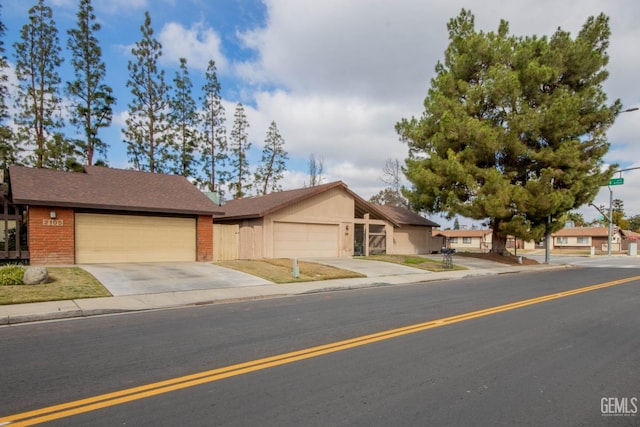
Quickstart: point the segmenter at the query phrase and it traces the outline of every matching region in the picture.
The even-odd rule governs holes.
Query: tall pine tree
[[[409,147],[409,157],[406,161],[406,174],[414,188],[406,194],[414,207],[431,211],[445,211],[452,216],[457,214],[479,220],[488,219],[493,231],[491,251],[499,253],[505,250],[507,234],[534,241],[562,227],[565,213],[591,201],[613,173],[613,168],[603,169],[603,158],[609,147],[605,133],[621,109],[619,100],[608,106],[603,84],[607,77],[608,47],[610,34],[609,20],[605,15],[589,18],[575,39],[560,29],[550,37],[517,37],[509,35],[508,24],[502,20],[497,32],[478,32],[474,27],[474,16],[463,9],[448,25],[450,43],[443,62],[438,64],[424,103],[425,111],[420,119],[403,120],[396,126],[401,138]]]
[[[186,58],[180,58],[180,68],[174,79],[174,92],[170,102],[170,116],[171,130],[173,134],[173,143],[176,151],[175,156],[175,164],[173,169],[173,173],[187,177],[196,177],[197,173],[198,160],[195,156],[198,145],[199,135],[198,131],[199,123],[199,116],[197,110],[195,101],[192,96],[192,91],[193,85],[188,73],[187,62]]]
[[[202,134],[201,161],[206,180],[205,182],[210,192],[216,191],[216,186],[224,185],[228,178],[226,172],[222,169],[228,160],[226,133],[226,128],[223,126],[226,120],[224,106],[222,105],[221,86],[217,78],[215,61],[210,59],[205,76],[205,83],[202,88],[202,117],[201,121],[203,129]]]
[[[67,43],[72,55],[71,60],[75,76],[75,81],[67,82],[66,91],[72,102],[71,117],[71,123],[81,129],[85,139],[76,141],[78,150],[87,165],[92,165],[96,155],[106,162],[108,144],[101,140],[98,136],[99,128],[108,127],[111,123],[113,114],[112,106],[115,102],[111,87],[104,83],[106,72],[106,68],[102,58],[102,52],[95,33],[101,29],[96,20],[90,0],[80,0],[77,16],[77,27],[68,31],[69,38]]]
[[[75,160],[73,145],[62,136],[60,130],[63,126],[61,115],[62,102],[58,92],[61,81],[58,70],[63,60],[59,43],[58,32],[51,8],[45,4],[43,0],[39,0],[37,4],[29,9],[29,22],[22,27],[20,34],[21,40],[14,44],[16,61],[15,70],[19,83],[16,102],[17,114],[14,120],[18,126],[18,138],[28,147],[34,147],[28,160],[36,167],[72,168]]]
[[[142,37],[131,50],[135,60],[128,63],[129,77],[127,85],[131,90],[133,98],[129,106],[129,116],[126,121],[126,127],[123,132],[128,155],[135,169],[154,173],[168,171],[171,155],[171,141],[167,113],[169,106],[169,97],[170,87],[165,83],[164,70],[158,70],[158,61],[162,54],[162,45],[153,37],[154,33],[149,12],[145,12],[144,24],[140,28]]]
[[[275,121],[272,121],[267,132],[262,153],[261,162],[254,175],[256,189],[259,195],[265,195],[271,192],[283,190],[279,183],[284,177],[284,173],[286,170],[286,161],[288,158],[288,154],[284,149],[284,140],[279,132]]]
[[[8,78],[7,74],[8,62],[5,54],[4,39],[6,28],[3,22],[0,19],[0,169],[6,172],[10,165],[17,163],[19,152],[19,147],[11,129],[7,122],[10,117],[8,107],[9,92],[8,91]],[[5,173],[5,180],[9,176]]]
[[[248,135],[247,130],[249,126],[243,105],[238,103],[235,110],[233,127],[231,132],[230,153],[231,179],[229,183],[229,187],[234,197],[239,198],[246,196],[252,188],[251,182],[247,181],[250,175],[248,158],[248,152],[251,147],[251,143],[248,139]]]

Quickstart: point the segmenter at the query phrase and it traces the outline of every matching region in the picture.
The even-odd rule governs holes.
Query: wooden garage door
[[[339,226],[330,224],[317,224],[277,222],[274,225],[274,258],[281,258],[322,257],[334,257],[339,256]]]
[[[76,263],[147,262],[169,262],[196,261],[196,224],[194,218],[179,218],[144,216],[79,213],[75,215]]]

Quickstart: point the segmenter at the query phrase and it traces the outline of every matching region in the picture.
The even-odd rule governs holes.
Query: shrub
[[[23,278],[25,270],[22,266],[14,265],[10,266],[0,267],[0,286],[21,285],[23,284]]]

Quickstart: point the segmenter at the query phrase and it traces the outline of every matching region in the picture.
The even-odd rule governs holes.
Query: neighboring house
[[[356,254],[367,254],[386,251],[386,238],[395,224],[390,223],[381,211],[349,190],[343,182],[339,181],[318,186],[272,193],[262,196],[243,198],[228,201],[219,208],[224,214],[214,216],[214,234],[226,240],[214,254],[214,259],[300,258],[305,257],[347,257]]]
[[[393,245],[391,249],[388,253],[397,254],[429,254],[434,252],[438,252],[441,248],[441,240],[432,236],[432,229],[440,225],[405,208],[393,206],[378,206],[379,209],[395,222],[399,226],[394,228],[393,233]]]
[[[620,234],[622,238],[622,251],[629,251],[630,255],[635,251],[637,255],[637,250],[638,242],[640,239],[640,233],[635,232],[628,230],[624,230],[620,229]],[[630,250],[630,245],[631,243],[635,244],[635,248]]]
[[[608,252],[608,227],[568,227],[551,234],[551,249],[560,250],[589,250],[593,247],[596,252]],[[620,232],[616,230],[612,233],[611,241],[612,245],[611,252],[618,252],[622,250],[622,238]]]
[[[624,241],[636,241],[640,240],[640,233],[635,232],[628,230],[622,230],[621,228],[620,233],[624,243]]]
[[[408,221],[402,215],[366,201],[352,191],[341,181],[316,186],[273,193],[266,195],[232,200],[220,207],[224,214],[214,216],[215,242],[214,259],[302,258],[317,257],[345,257],[383,253],[398,253],[399,248],[395,248],[396,241],[409,253],[422,253],[425,243],[424,230],[431,226],[424,222],[414,223],[415,219]],[[417,235],[410,238],[406,236],[412,226]],[[394,235],[400,229],[399,236]]]
[[[491,249],[492,239],[492,230],[488,229],[480,230],[476,229],[462,230],[433,230],[433,236],[441,239],[441,246],[453,249],[457,251],[482,252],[486,252]]]
[[[88,166],[80,173],[12,166],[9,171],[12,202],[26,209],[29,252],[31,264],[67,264],[133,262],[210,261],[213,257],[213,235],[212,216],[219,208],[184,177],[93,166]]]
[[[529,241],[509,235],[507,238],[506,247],[509,250],[513,250],[516,252],[520,249],[531,250],[535,249],[536,245],[535,241],[531,240]]]

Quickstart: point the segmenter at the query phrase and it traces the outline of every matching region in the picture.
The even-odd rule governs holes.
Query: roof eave
[[[13,202],[20,205],[35,206],[43,206],[80,209],[100,210],[119,211],[154,213],[163,213],[189,215],[202,215],[213,216],[222,212],[211,210],[173,209],[169,208],[137,206],[115,205],[104,205],[80,203],[61,202],[37,200],[19,199],[14,198]]]

